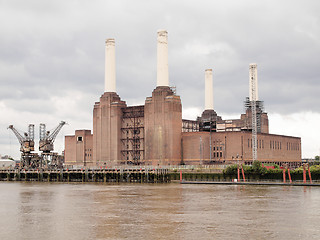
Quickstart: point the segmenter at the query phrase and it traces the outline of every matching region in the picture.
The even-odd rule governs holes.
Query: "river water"
[[[147,239],[315,239],[320,239],[320,188],[316,187],[270,186],[235,186],[213,185],[149,184],[94,184],[88,183],[82,184],[48,183],[0,182],[0,239]]]

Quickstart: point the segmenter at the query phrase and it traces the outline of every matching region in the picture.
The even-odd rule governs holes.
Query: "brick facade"
[[[75,136],[65,136],[65,159],[66,164],[93,166],[116,166],[125,164],[158,165],[177,165],[182,163],[189,165],[241,162],[252,163],[251,128],[251,112],[247,111],[238,119],[222,120],[214,111],[210,111],[209,125],[200,124],[203,119],[207,124],[208,120],[205,114],[196,121],[182,120],[182,107],[180,98],[168,87],[157,87],[153,92],[151,97],[146,98],[145,105],[128,107],[116,93],[105,93],[101,96],[100,101],[95,103],[93,113],[93,134],[88,130],[76,130]],[[265,163],[301,163],[301,138],[269,134],[267,113],[261,113],[261,131],[258,135],[258,160]],[[213,131],[207,129],[210,124],[213,126]],[[78,141],[78,137],[82,137],[82,141]],[[211,124],[213,118],[215,123]]]

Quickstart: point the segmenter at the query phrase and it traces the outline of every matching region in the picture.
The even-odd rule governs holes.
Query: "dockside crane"
[[[51,132],[50,131],[46,131],[46,125],[42,123],[40,124],[39,129],[40,140],[39,141],[39,149],[42,153],[41,154],[43,161],[45,165],[49,164],[52,166],[58,166],[62,164],[58,156],[58,154],[53,152],[54,148],[54,142],[57,136],[62,128],[66,123],[65,121],[61,121],[57,127]]]
[[[37,164],[39,160],[38,156],[36,153],[32,153],[34,150],[34,124],[29,124],[28,128],[28,132],[21,134],[13,125],[9,125],[8,129],[11,129],[17,138],[20,144],[21,160],[21,165],[24,167],[29,167],[37,165]]]

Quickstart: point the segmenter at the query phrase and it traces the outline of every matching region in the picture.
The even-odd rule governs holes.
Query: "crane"
[[[29,166],[33,165],[33,160],[37,158],[37,154],[32,153],[33,150],[34,152],[34,124],[29,124],[28,128],[28,132],[21,134],[13,125],[9,125],[8,129],[11,129],[17,138],[20,144],[20,148],[21,156],[22,166]]]
[[[65,121],[61,121],[57,127],[51,132],[50,131],[46,131],[46,125],[42,123],[39,126],[39,133],[40,137],[39,144],[39,151],[41,151],[42,152],[41,157],[42,160],[45,165],[50,163],[50,165],[55,166],[59,166],[63,163],[59,160],[58,154],[53,152],[54,148],[54,142],[58,134],[62,128],[66,123]]]
[[[58,126],[54,129],[52,133],[50,135],[50,131],[46,131],[46,125],[42,123],[40,124],[39,131],[40,136],[39,145],[39,150],[45,153],[48,153],[54,150],[53,144],[55,140],[55,139],[62,128],[66,123],[65,121],[61,121]]]

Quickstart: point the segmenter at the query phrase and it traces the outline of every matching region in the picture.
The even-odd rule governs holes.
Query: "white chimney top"
[[[205,72],[205,110],[214,110],[213,92],[213,80],[212,69],[206,69]]]
[[[105,46],[105,92],[116,92],[116,78],[115,59],[115,39],[106,39]]]
[[[162,30],[158,30],[157,35],[157,86],[169,86],[169,82],[168,63],[168,32],[165,30],[160,29]]]

